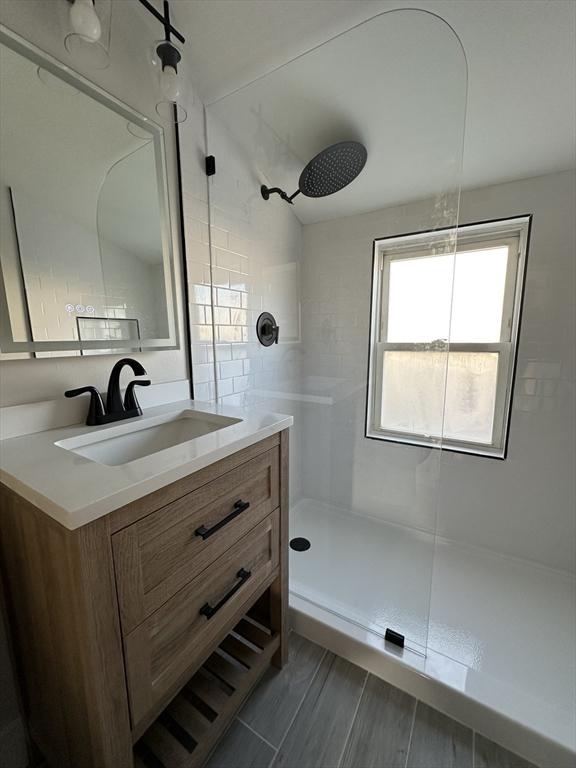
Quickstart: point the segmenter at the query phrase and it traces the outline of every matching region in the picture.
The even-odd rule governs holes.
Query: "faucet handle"
[[[64,393],[66,398],[72,398],[85,393],[90,393],[91,396],[86,425],[90,426],[99,425],[105,414],[104,405],[100,394],[96,388],[92,386],[86,386],[70,390],[69,390]]]
[[[124,407],[125,411],[129,411],[136,410],[140,416],[142,411],[137,399],[136,394],[134,390],[136,386],[149,386],[152,382],[149,380],[135,380],[130,381],[126,389],[124,399]]]

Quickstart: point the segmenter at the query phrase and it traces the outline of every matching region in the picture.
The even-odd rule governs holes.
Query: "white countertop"
[[[184,400],[146,409],[143,416],[99,427],[89,427],[83,424],[60,428],[0,441],[0,481],[70,530],[80,527],[124,505],[161,488],[293,425],[293,417],[249,408],[236,408]],[[56,445],[60,441],[89,434],[112,437],[121,429],[134,422],[156,424],[167,414],[176,414],[188,410],[229,416],[243,421],[122,465],[110,466],[88,459]]]

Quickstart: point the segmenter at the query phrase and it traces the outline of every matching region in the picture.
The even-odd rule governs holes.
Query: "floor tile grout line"
[[[260,732],[250,725],[238,715],[236,715],[236,719],[244,725],[277,752],[279,748],[275,746],[264,736]],[[317,665],[313,672],[312,677],[308,685],[305,689],[302,695],[302,702],[305,697],[323,659],[327,652],[328,651],[322,648],[323,652]],[[289,635],[295,632],[291,627],[288,631],[288,635]],[[287,731],[291,727],[293,720],[291,720],[287,728]],[[285,733],[280,742],[281,745],[286,734]]]
[[[277,749],[277,753],[274,759],[278,756],[286,738],[300,711],[312,685],[317,676],[321,666],[329,651],[325,648],[314,673],[311,677],[311,679],[295,712],[281,740]]]
[[[408,768],[410,754],[412,743],[414,729],[415,725],[416,715],[418,703],[418,699],[415,699],[414,704],[414,709],[412,717],[412,720],[409,737],[406,754],[406,759],[404,768]]]
[[[351,720],[349,729],[345,739],[340,757],[337,764],[338,768],[341,768],[346,752],[346,749],[352,733],[353,727],[357,717],[367,684],[369,674],[366,670],[359,697]]]
[[[236,720],[239,722],[261,740],[274,750],[275,754],[279,748],[276,747],[257,731],[240,717],[241,716],[236,715]]]

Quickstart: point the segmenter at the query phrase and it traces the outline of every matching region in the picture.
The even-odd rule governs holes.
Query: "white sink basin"
[[[79,455],[105,465],[112,466],[124,465],[229,426],[240,423],[240,419],[192,410],[185,410],[173,414],[125,423],[119,422],[118,425],[95,433],[89,433],[55,442],[55,445]]]

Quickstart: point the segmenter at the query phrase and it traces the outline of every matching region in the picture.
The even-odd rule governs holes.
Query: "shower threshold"
[[[292,508],[291,535],[311,539],[311,550],[291,553],[290,598],[292,623],[297,632],[337,653],[545,768],[562,768],[575,764],[576,741],[574,695],[576,681],[574,607],[576,580],[569,575],[500,554],[441,539],[431,535],[350,513],[306,498]],[[406,648],[402,650],[383,642],[386,626],[406,632]]]

